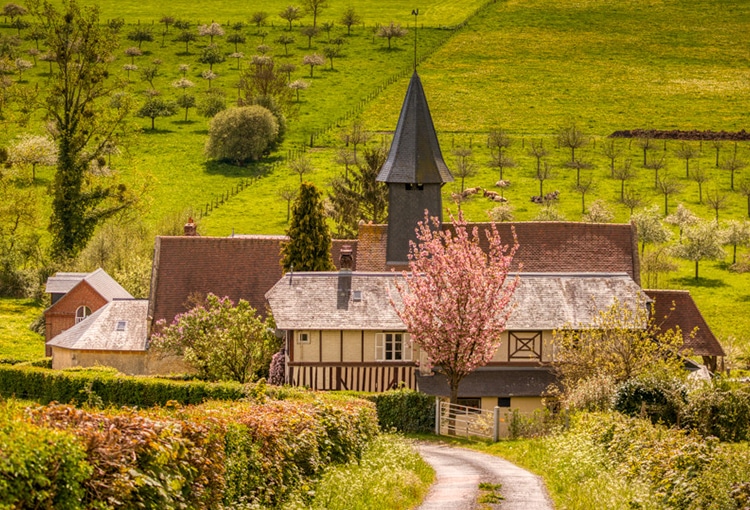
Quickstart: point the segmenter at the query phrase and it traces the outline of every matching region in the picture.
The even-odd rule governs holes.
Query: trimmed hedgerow
[[[150,407],[156,405],[164,405],[170,401],[175,401],[183,405],[198,404],[208,400],[236,400],[246,396],[245,387],[239,383],[229,382],[210,383],[202,381],[180,381],[149,377],[137,377],[120,375],[113,369],[93,369],[60,371],[30,366],[20,366],[0,365],[0,396],[32,400],[45,404],[52,402],[69,403],[84,401],[91,392],[105,405]]]
[[[376,404],[379,423],[383,430],[389,430],[394,429],[401,432],[409,433],[430,432],[434,430],[435,422],[435,398],[419,392],[405,388],[395,390],[366,397]]]
[[[137,411],[130,409],[91,410],[56,404],[31,408],[24,413],[16,410],[11,417],[3,419],[9,404],[0,405],[0,448],[13,443],[11,461],[20,456],[21,461],[9,462],[0,455],[0,493],[9,495],[0,501],[16,508],[243,508],[280,505],[291,498],[301,502],[309,498],[313,487],[328,466],[358,460],[371,440],[379,431],[374,405],[362,400],[314,396],[309,401],[269,400],[260,392],[255,401],[229,402],[213,401],[202,405],[182,407],[176,404]],[[60,479],[56,474],[63,460],[80,469]]]
[[[80,508],[80,502],[85,492],[82,484],[92,475],[92,469],[85,459],[86,455],[82,446],[75,436],[66,432],[46,429],[23,420],[21,413],[6,403],[0,406],[0,508],[52,508],[65,510]]]

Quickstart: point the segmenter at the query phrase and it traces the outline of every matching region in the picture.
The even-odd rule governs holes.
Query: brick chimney
[[[353,268],[353,259],[352,248],[349,244],[341,246],[340,253],[339,268],[342,270],[347,270],[351,271]]]
[[[193,218],[189,218],[188,222],[184,225],[184,236],[198,236],[196,223],[195,225]]]

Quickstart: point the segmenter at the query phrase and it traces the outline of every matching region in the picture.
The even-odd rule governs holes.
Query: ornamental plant
[[[446,376],[450,389],[450,402],[456,405],[460,381],[475,369],[487,364],[494,355],[512,309],[511,300],[519,281],[518,277],[506,282],[512,261],[518,247],[514,231],[514,245],[509,249],[502,241],[494,223],[490,223],[485,233],[488,246],[486,250],[480,246],[480,237],[476,225],[469,234],[464,216],[459,212],[458,218],[451,215],[453,229],[442,230],[438,218],[426,216],[417,226],[417,243],[410,243],[409,271],[404,273],[405,283],[396,285],[402,300],[402,307],[392,303],[411,336],[413,342],[427,355],[429,363]]]
[[[264,321],[259,317],[255,309],[245,300],[240,300],[236,306],[228,297],[220,298],[210,292],[205,300],[186,313],[178,315],[170,326],[165,327],[164,320],[157,322],[157,328],[163,328],[161,332],[152,336],[151,348],[163,355],[182,355],[187,363],[194,367],[202,378],[209,380],[232,380],[243,383],[255,380],[258,372],[267,368],[272,355],[278,348],[278,342],[273,333],[274,329],[272,319],[268,316]]]

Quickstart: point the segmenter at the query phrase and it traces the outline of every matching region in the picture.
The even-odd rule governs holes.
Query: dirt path
[[[461,510],[481,508],[498,508],[504,510],[552,510],[553,507],[543,483],[539,477],[501,458],[471,450],[433,443],[419,443],[417,447],[420,454],[436,471],[436,480],[424,501],[418,510]],[[483,482],[502,485],[497,493],[503,498],[500,504],[478,503],[478,498],[489,491],[479,491],[479,484]]]

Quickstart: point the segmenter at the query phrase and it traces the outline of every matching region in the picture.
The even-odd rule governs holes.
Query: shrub
[[[591,377],[583,379],[578,381],[562,395],[561,403],[564,408],[571,410],[596,411],[605,411],[611,409],[612,401],[616,389],[614,379],[604,374],[598,374]]]
[[[20,418],[11,408],[9,402],[0,406],[0,472],[0,508],[39,508],[78,509],[84,493],[82,483],[92,474],[92,468],[85,460],[85,454],[82,446],[71,433],[45,430]]]
[[[720,379],[704,385],[690,394],[689,402],[684,412],[684,426],[693,429],[704,436],[714,436],[723,441],[745,441],[750,439],[750,389],[744,386],[734,386],[726,380]]]
[[[613,402],[613,409],[626,415],[648,417],[654,423],[663,423],[667,425],[679,424],[682,409],[686,402],[687,393],[683,384],[676,379],[651,375],[647,375],[628,380],[619,386],[616,391]]]
[[[258,160],[278,137],[279,129],[277,120],[269,110],[259,105],[229,108],[216,114],[209,123],[209,136],[206,146],[206,154],[211,158],[230,162],[239,165]]]
[[[246,396],[245,387],[237,383],[226,382],[218,383],[210,383],[199,381],[179,381],[146,377],[131,377],[118,375],[115,369],[53,370],[29,366],[14,366],[0,364],[0,396],[34,400],[44,404],[54,401],[64,403],[80,402],[87,399],[87,392],[92,392],[98,396],[105,405],[122,405],[146,407],[156,405],[163,405],[170,401],[175,401],[183,405],[198,404],[210,399],[227,400],[237,400]]]
[[[423,393],[404,388],[399,389],[367,397],[376,404],[379,425],[385,430],[394,429],[404,433],[429,432],[434,431],[435,423],[435,397],[429,396]]]

